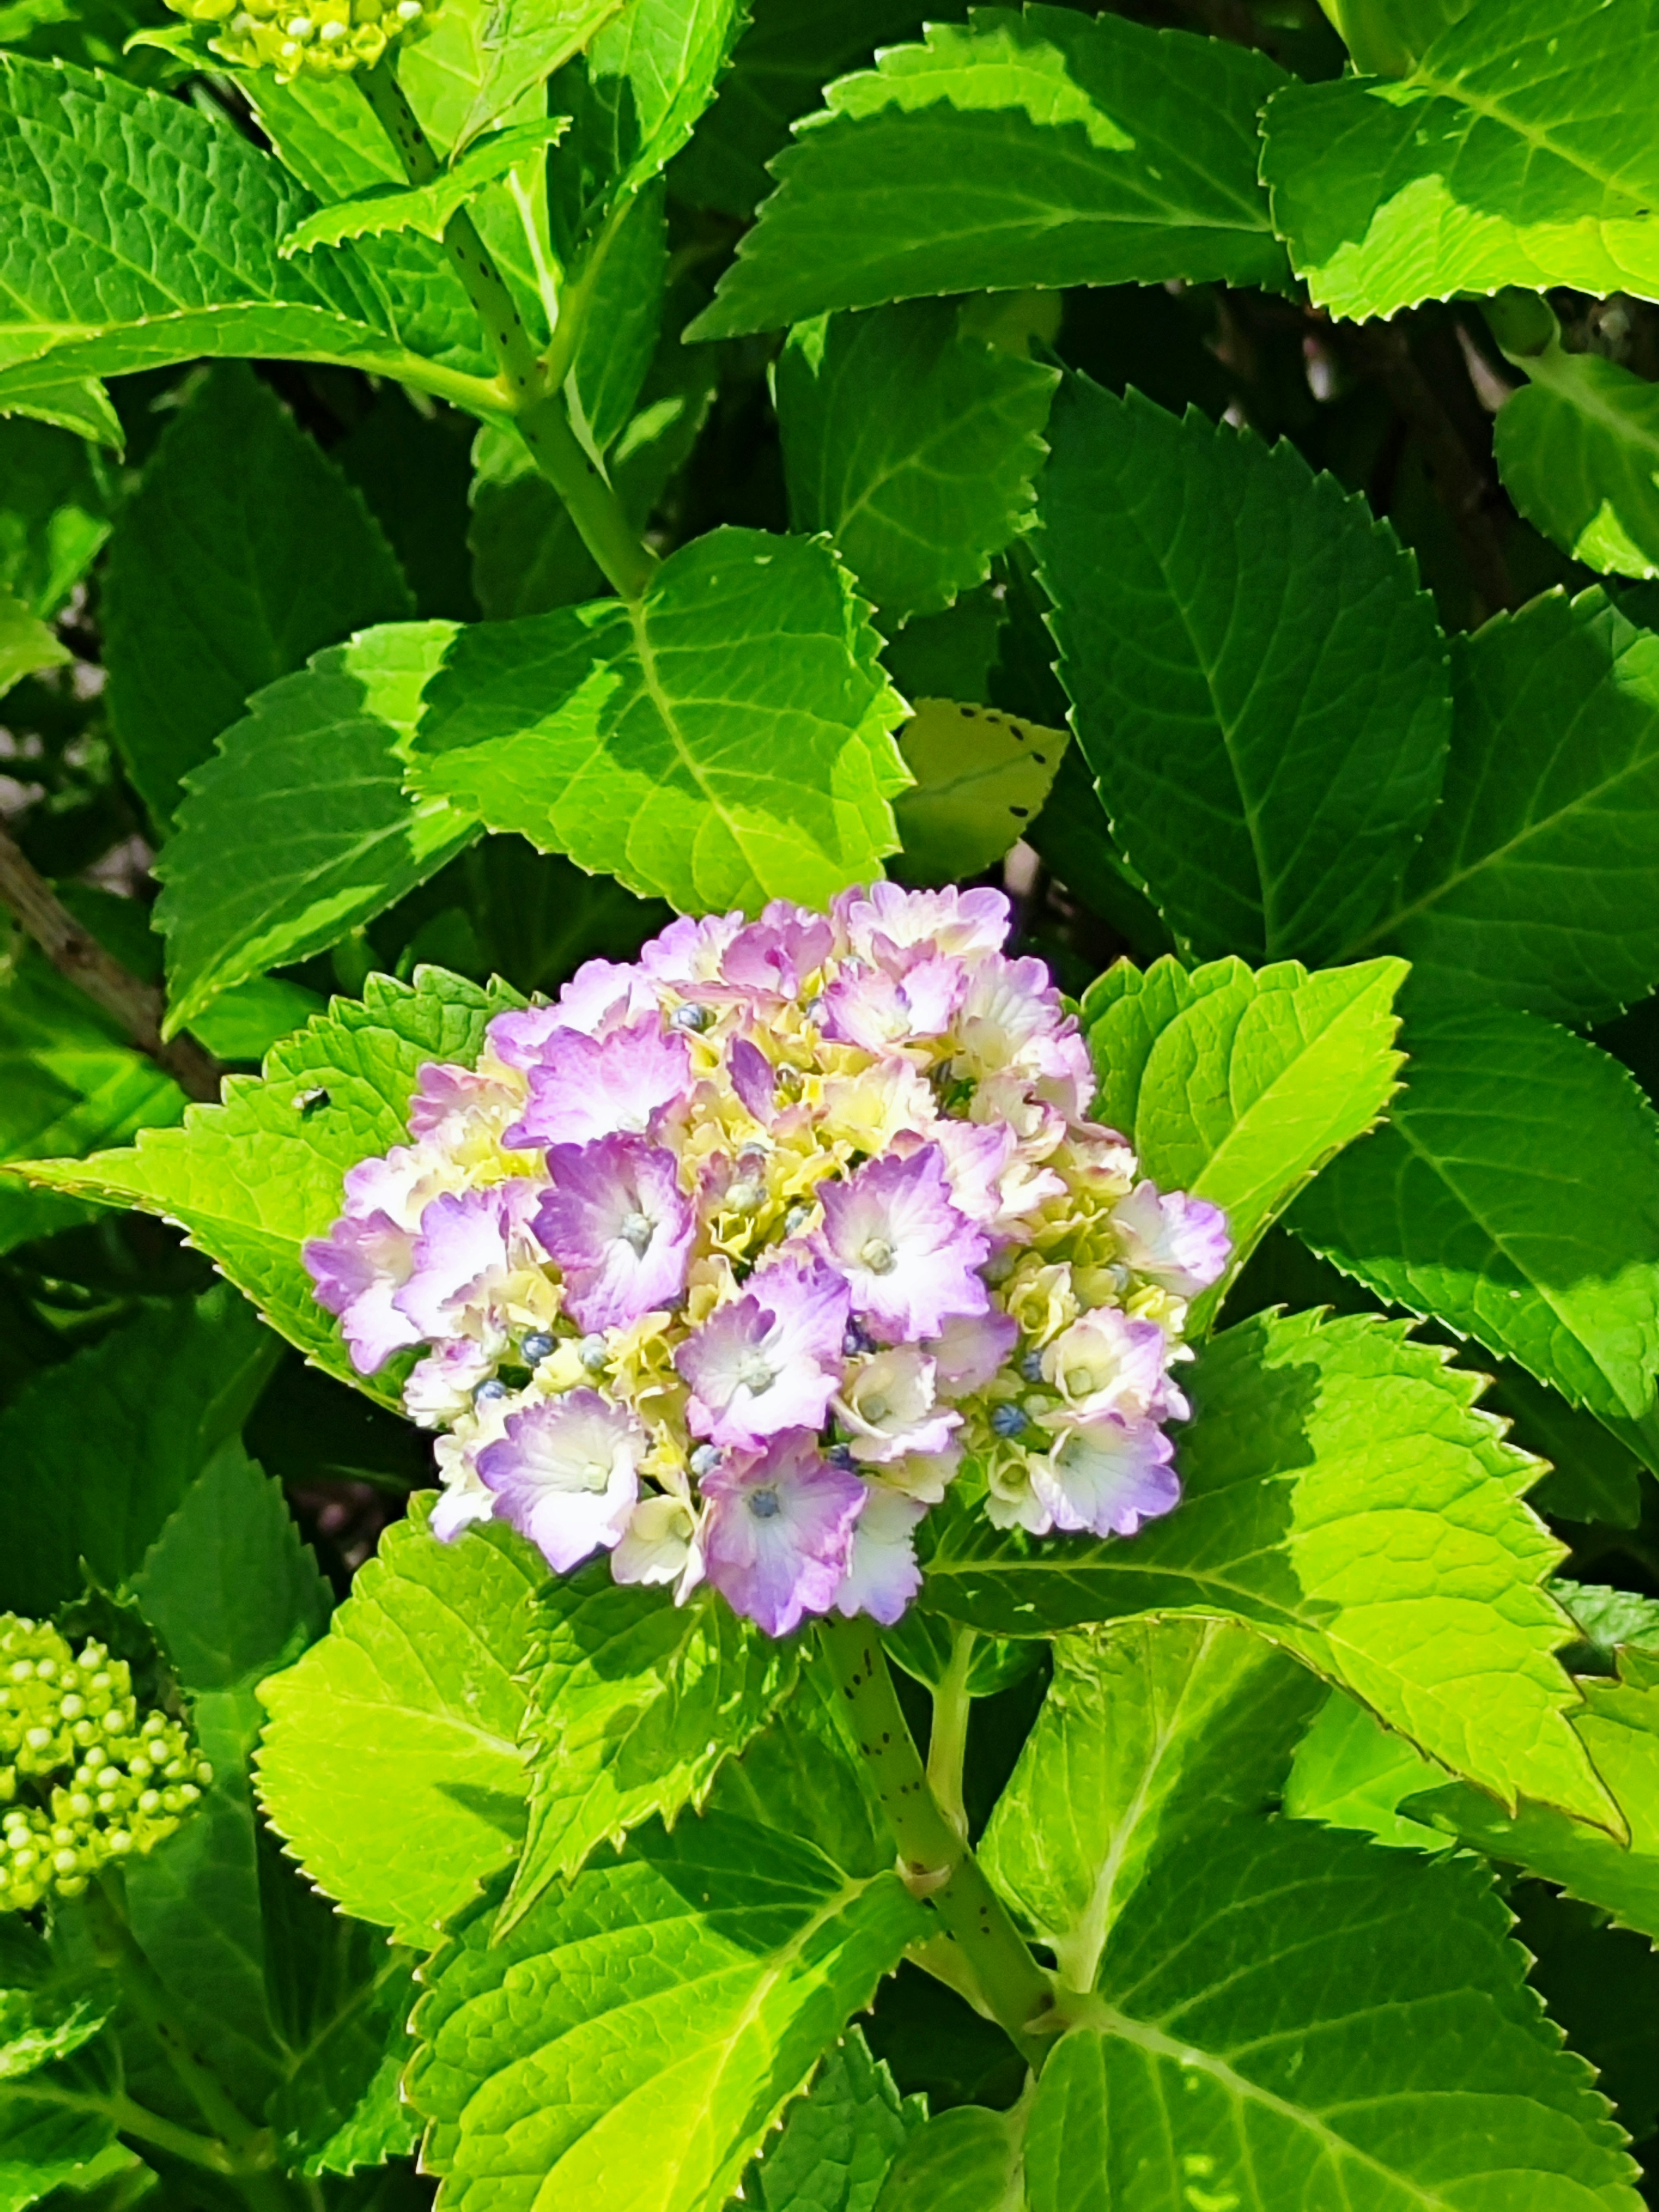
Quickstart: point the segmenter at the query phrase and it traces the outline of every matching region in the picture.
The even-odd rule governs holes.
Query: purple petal
[[[612,1548],[623,1537],[638,1497],[638,1469],[651,1440],[635,1416],[586,1389],[542,1401],[509,1417],[504,1437],[478,1455],[478,1474],[497,1498],[500,1516],[537,1545],[555,1571],[566,1573],[599,1548]]]
[[[1225,1269],[1231,1249],[1224,1213],[1212,1204],[1185,1193],[1161,1194],[1151,1181],[1144,1181],[1115,1207],[1110,1220],[1123,1241],[1124,1255],[1132,1267],[1181,1297],[1193,1297],[1219,1279]]]
[[[744,1297],[719,1310],[678,1349],[674,1364],[693,1390],[686,1417],[694,1432],[719,1446],[758,1446],[783,1429],[818,1429],[841,1376],[849,1301],[846,1284],[826,1267],[781,1264],[760,1272]]]
[[[1018,1340],[1018,1327],[1009,1315],[994,1310],[976,1316],[957,1318],[947,1322],[938,1338],[923,1347],[936,1362],[936,1386],[943,1396],[967,1396],[989,1382],[1007,1360]]]
[[[814,1246],[848,1281],[853,1309],[878,1334],[896,1341],[935,1336],[949,1319],[983,1313],[989,1308],[988,1294],[976,1271],[989,1255],[989,1241],[951,1202],[944,1156],[936,1144],[926,1145],[905,1159],[890,1156],[868,1162],[848,1182],[819,1184],[825,1222]]]
[[[671,1305],[683,1291],[696,1228],[694,1208],[679,1188],[675,1156],[635,1135],[617,1135],[586,1146],[557,1146],[549,1154],[547,1166],[553,1187],[542,1200],[533,1226],[538,1240],[565,1273],[568,1310],[580,1328],[594,1331],[629,1325],[647,1311]]]
[[[798,1430],[774,1439],[765,1453],[732,1457],[702,1479],[701,1490],[708,1507],[702,1539],[708,1578],[736,1609],[776,1638],[791,1632],[805,1614],[828,1611],[846,1574],[854,1524],[865,1504],[864,1484],[823,1457],[811,1432]]]
[[[764,1126],[769,1126],[776,1111],[776,1071],[760,1048],[747,1039],[738,1038],[730,1048],[726,1066],[735,1091],[745,1109]]]
[[[1032,1485],[1058,1529],[1132,1536],[1145,1521],[1167,1513],[1179,1499],[1180,1484],[1170,1463],[1174,1449],[1168,1437],[1153,1424],[1127,1422],[1114,1413],[1072,1431],[1048,1456],[1030,1461]]]
[[[302,1247],[302,1261],[313,1277],[318,1302],[339,1318],[355,1369],[364,1375],[376,1372],[393,1353],[422,1341],[422,1331],[393,1304],[397,1294],[408,1279],[413,1263],[414,1237],[386,1213],[376,1212],[360,1220],[343,1217],[334,1223],[327,1238],[307,1240]]]
[[[854,1528],[848,1570],[835,1596],[835,1608],[847,1617],[866,1613],[884,1626],[894,1626],[921,1588],[922,1577],[915,1551],[914,1530],[928,1509],[921,1501],[873,1480],[866,1485],[866,1503]]]
[[[585,1143],[618,1133],[644,1133],[661,1108],[685,1098],[691,1084],[690,1048],[684,1035],[665,1032],[655,1013],[599,1040],[573,1030],[550,1037],[543,1061],[530,1071],[530,1099],[522,1119],[506,1132],[503,1142],[520,1148]]]

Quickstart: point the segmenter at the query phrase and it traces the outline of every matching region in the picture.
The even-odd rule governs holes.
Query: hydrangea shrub
[[[1638,2212],[1659,2170],[1659,668],[1650,0],[1182,0],[1178,8],[739,0],[25,0],[0,12],[0,2211],[369,2212]]]

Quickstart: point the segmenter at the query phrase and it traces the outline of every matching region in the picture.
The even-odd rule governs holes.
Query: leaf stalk
[[[631,526],[613,488],[574,434],[560,386],[550,381],[509,289],[465,206],[447,222],[441,240],[500,365],[503,409],[513,416],[538,468],[557,493],[595,562],[620,597],[637,601],[658,563]],[[398,82],[390,54],[369,70],[354,72],[355,80],[394,147],[411,185],[424,185],[438,175],[441,164]],[[562,361],[574,345],[574,330],[566,333]]]

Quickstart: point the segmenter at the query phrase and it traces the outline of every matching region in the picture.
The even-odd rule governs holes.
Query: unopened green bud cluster
[[[90,1640],[76,1654],[57,1630],[8,1613],[0,1618],[0,1909],[27,1909],[48,1894],[76,1897],[104,1865],[146,1852],[177,1827],[213,1778],[183,1726],[157,1711],[141,1716],[127,1665]]]
[[[269,67],[283,82],[300,76],[328,76],[378,63],[390,47],[423,31],[437,0],[167,0],[167,4],[191,22],[211,28],[210,48],[232,64],[252,68]]]

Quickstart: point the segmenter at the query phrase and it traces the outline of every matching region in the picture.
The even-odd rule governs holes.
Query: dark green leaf
[[[988,575],[991,559],[1024,525],[1035,501],[1032,483],[1046,453],[1042,434],[1059,374],[965,331],[954,302],[925,300],[860,316],[822,318],[796,327],[777,365],[775,384],[793,521],[799,530],[827,532],[864,590],[886,616],[938,612]]]
[[[1241,284],[1283,283],[1285,265],[1256,176],[1256,113],[1285,78],[1263,54],[1178,32],[1157,32],[1119,18],[1036,6],[976,10],[970,26],[931,25],[923,45],[890,49],[872,70],[842,80],[772,167],[781,182],[693,334],[708,338],[794,323],[823,312],[955,291],[1221,278]]]
[[[1176,934],[1199,953],[1236,951],[1252,958],[1329,957],[1373,922],[1390,896],[1438,793],[1451,717],[1443,640],[1410,556],[1367,507],[1309,469],[1289,442],[1273,447],[1190,411],[1180,421],[1132,392],[1121,400],[1079,377],[1056,399],[1042,495],[1040,561],[1081,748],[1097,776],[1116,839]]]
[[[1494,453],[1505,489],[1521,513],[1566,552],[1594,569],[1641,578],[1659,575],[1659,398],[1651,383],[1620,364],[1590,353],[1571,353],[1558,344],[1518,362],[1531,380],[1507,399],[1494,425]]]
[[[1659,637],[1635,626],[1595,588],[1571,601],[1553,592],[1453,643],[1455,726],[1443,795],[1393,907],[1359,942],[1398,949],[1413,962],[1413,1003],[1435,1006],[1507,1005],[1577,1025],[1602,1022],[1655,988],[1659,969]]]
[[[1530,1015],[1497,1012],[1449,1018],[1408,1030],[1409,1082],[1387,1126],[1338,1160],[1300,1201],[1291,1224],[1311,1247],[1382,1297],[1469,1335],[1601,1418],[1640,1421],[1653,1413],[1659,1353],[1659,1271],[1653,1232],[1659,1218],[1659,1121],[1626,1070],[1596,1048]],[[1575,1179],[1571,1205],[1563,1206],[1560,1176],[1564,1159],[1595,1165]]]
[[[228,1287],[216,1287],[198,1301],[157,1302],[89,1349],[37,1376],[0,1415],[0,1460],[12,1539],[0,1553],[0,1604],[32,1614],[48,1613],[82,1589],[83,1559],[103,1586],[112,1589],[134,1573],[196,1476],[225,1441],[235,1436],[269,1374],[276,1346],[244,1301]]]
[[[155,918],[167,938],[170,1029],[189,1026],[228,988],[319,951],[376,915],[428,878],[478,834],[477,823],[441,800],[411,801],[404,792],[407,747],[420,714],[422,693],[455,634],[454,624],[434,623],[380,627],[315,656],[306,671],[288,676],[252,698],[251,713],[225,728],[214,753],[190,773],[175,833],[159,857],[155,872],[165,885]]]
[[[1023,2130],[1008,2114],[968,2104],[939,2114],[914,2135],[890,2172],[876,2206],[876,2212],[1022,2212],[1024,2203],[1020,2157]]]
[[[138,492],[123,510],[111,546],[104,603],[112,718],[128,771],[157,823],[166,827],[178,805],[179,780],[209,757],[214,739],[240,719],[250,695],[303,665],[308,655],[365,624],[414,611],[389,545],[359,495],[248,368],[228,363],[216,368],[176,416],[153,453]]]

